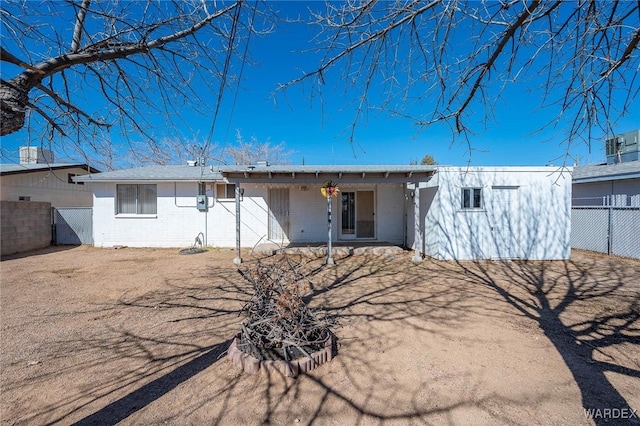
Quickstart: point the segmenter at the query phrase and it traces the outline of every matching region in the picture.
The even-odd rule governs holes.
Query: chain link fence
[[[587,250],[613,255],[635,258],[640,259],[640,206],[633,206],[633,202],[621,207],[622,201],[611,205],[597,206],[573,206],[572,211],[571,248]]]
[[[92,217],[92,208],[54,208],[53,223],[54,244],[63,245],[89,244],[93,244]]]

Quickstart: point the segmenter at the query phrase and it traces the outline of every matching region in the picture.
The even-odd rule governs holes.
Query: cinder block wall
[[[4,255],[22,252],[46,247],[50,245],[51,241],[51,203],[45,202],[1,201],[0,206],[1,238],[1,254]]]

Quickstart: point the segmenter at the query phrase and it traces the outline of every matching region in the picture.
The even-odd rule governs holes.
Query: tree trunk
[[[19,130],[24,126],[25,118],[25,111],[27,107],[28,97],[29,92],[34,84],[28,76],[22,74],[8,81],[0,80],[0,100],[1,104],[0,127],[0,136],[4,136],[15,132]]]

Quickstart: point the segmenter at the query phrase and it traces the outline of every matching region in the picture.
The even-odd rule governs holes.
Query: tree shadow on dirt
[[[609,258],[597,258],[584,261],[478,261],[456,262],[458,268],[445,267],[439,270],[452,278],[474,285],[480,285],[493,291],[497,298],[487,301],[487,314],[496,307],[495,300],[505,302],[508,310],[538,326],[560,354],[580,390],[585,417],[592,417],[596,424],[612,424],[618,421],[625,424],[639,424],[636,413],[637,407],[631,407],[626,399],[607,377],[607,373],[615,373],[633,378],[640,378],[640,367],[633,355],[640,343],[640,286],[636,280],[640,275],[640,266],[638,262]],[[431,269],[446,262],[430,262]],[[612,410],[607,417],[604,410]],[[610,418],[617,415],[624,418]]]
[[[202,354],[162,376],[149,382],[130,393],[75,423],[77,425],[116,424],[174,389],[182,383],[190,379],[215,363],[223,356],[232,340],[228,340],[204,349]]]
[[[97,316],[102,331],[59,343],[81,361],[73,366],[94,376],[93,381],[78,388],[48,407],[49,416],[33,418],[53,422],[77,420],[77,424],[112,424],[124,420],[134,423],[164,422],[253,423],[301,422],[307,424],[352,420],[356,423],[393,421],[457,423],[453,413],[462,410],[480,411],[495,420],[509,420],[497,406],[530,406],[532,400],[485,392],[481,378],[455,370],[420,372],[430,366],[431,336],[444,337],[468,320],[467,314],[481,312],[489,316],[497,308],[538,324],[566,361],[583,395],[584,407],[624,407],[624,397],[605,379],[608,370],[638,378],[638,368],[629,361],[602,360],[596,356],[619,344],[638,344],[638,291],[623,292],[639,271],[620,269],[617,264],[597,265],[587,262],[425,262],[415,265],[407,254],[399,257],[355,256],[337,260],[334,266],[325,266],[322,259],[294,258],[312,288],[306,299],[311,308],[321,308],[339,317],[344,327],[336,330],[341,345],[336,359],[295,380],[274,373],[251,375],[243,373],[223,357],[232,337],[239,331],[241,308],[250,296],[250,289],[233,266],[201,270],[187,279],[167,279],[162,290],[124,294],[117,304],[103,307],[109,316]],[[421,356],[396,360],[394,350],[416,342]],[[609,311],[593,312],[592,302],[615,297],[615,306]],[[466,390],[445,394],[433,383],[456,382]],[[405,371],[417,371],[407,383],[397,364]],[[260,261],[282,262],[282,255]],[[72,369],[56,373],[73,376]],[[41,377],[42,386],[52,378]],[[153,410],[160,405],[170,409]],[[473,291],[479,287],[491,291]]]
[[[492,315],[500,305],[503,311],[517,315],[527,323],[538,326],[560,355],[570,371],[581,394],[585,418],[591,416],[596,424],[609,424],[618,420],[626,424],[638,424],[637,407],[631,407],[627,399],[606,375],[613,373],[635,379],[640,378],[640,365],[637,357],[640,340],[640,263],[632,260],[574,252],[572,260],[530,261],[517,259],[540,259],[568,257],[571,251],[567,217],[571,212],[566,205],[555,203],[546,191],[540,191],[538,199],[526,203],[526,208],[495,209],[500,213],[480,211],[470,215],[451,210],[458,230],[464,231],[455,236],[440,228],[439,256],[456,259],[468,256],[462,248],[472,247],[471,254],[473,258],[498,259],[491,261],[427,261],[423,267],[434,273],[467,283],[470,290],[475,286],[488,290],[491,298],[479,290],[478,295],[486,300],[485,315]],[[625,414],[625,419],[611,417],[615,415]]]
[[[428,282],[406,255],[399,258],[384,258],[364,255],[337,260],[334,266],[323,265],[323,259],[309,260],[299,259],[312,289],[305,299],[310,306],[324,310],[338,317],[345,327],[336,331],[340,345],[339,355],[328,364],[292,380],[272,371],[257,378],[244,378],[258,384],[252,396],[242,395],[244,403],[259,413],[259,423],[266,424],[284,421],[302,421],[305,425],[318,422],[371,421],[426,421],[435,416],[449,417],[454,410],[466,407],[490,412],[490,405],[507,401],[496,394],[478,396],[477,389],[439,403],[430,401],[433,377],[415,377],[410,385],[403,383],[401,377],[396,385],[381,388],[380,384],[397,375],[397,367],[404,364],[409,369],[414,361],[400,359],[390,363],[390,358],[385,352],[393,351],[407,343],[406,337],[400,330],[411,331],[425,335],[435,334],[444,335],[465,320],[466,312],[478,310],[475,297],[453,281],[439,282]],[[471,382],[476,379],[448,372],[434,380]],[[303,395],[308,395],[301,405],[290,404]],[[511,404],[525,404],[514,399]],[[393,322],[394,327],[383,326]]]
[[[228,362],[216,362],[228,347],[229,340],[239,329],[239,307],[248,299],[250,287],[239,276],[224,274],[224,283],[216,286],[218,290],[204,295],[201,287],[180,285],[169,291],[146,294],[133,298],[123,297],[119,307],[123,309],[174,312],[170,321],[196,325],[217,323],[214,334],[219,337],[226,332],[227,339],[214,345],[189,349],[192,359],[149,381],[149,375],[138,375],[138,381],[145,383],[82,419],[76,424],[114,423],[128,418],[177,388],[208,368],[216,369],[215,398],[220,407],[216,419],[208,419],[213,425],[225,419],[227,408],[241,404],[250,405],[255,412],[251,422],[268,423],[280,421],[283,416],[303,418],[307,424],[329,420],[339,421],[331,407],[339,405],[359,419],[394,420],[426,418],[465,406],[481,407],[487,398],[466,397],[435,407],[427,407],[413,395],[428,386],[427,379],[410,387],[399,386],[406,404],[391,410],[384,400],[394,394],[389,388],[382,391],[374,385],[384,377],[395,374],[392,365],[385,364],[383,352],[403,344],[404,337],[380,325],[387,321],[408,329],[430,333],[443,333],[441,326],[448,323],[452,328],[464,318],[465,309],[474,309],[472,300],[452,283],[437,285],[419,285],[421,277],[409,271],[411,263],[404,259],[385,259],[375,256],[355,256],[344,260],[331,267],[323,266],[322,259],[297,258],[294,262],[311,284],[312,290],[305,299],[313,307],[319,308],[339,317],[350,333],[337,329],[341,347],[337,357],[328,365],[319,368],[331,369],[328,376],[320,377],[313,371],[294,380],[272,372],[253,376],[240,372]],[[93,342],[94,348],[120,353],[128,358],[135,352],[149,363],[163,362],[153,347],[170,343],[186,345],[187,341],[174,335],[159,334],[156,341],[142,333],[129,333],[129,344],[113,338],[106,342]],[[198,400],[184,402],[180,408],[160,421],[173,421],[188,417],[214,400],[214,395],[207,395]],[[312,396],[305,406],[292,409],[290,403],[303,395]],[[191,331],[190,338],[204,337],[203,332],[213,332],[210,325],[201,331]],[[236,373],[228,377],[222,377],[220,370],[231,369]],[[404,272],[398,273],[398,262],[408,262]],[[283,261],[280,256],[260,261],[274,262]],[[187,351],[182,350],[175,359],[183,360]],[[430,328],[429,323],[439,323],[440,329]],[[131,379],[125,388],[130,389],[136,385]],[[211,280],[220,280],[221,276],[211,276]]]
[[[223,359],[230,342],[231,330],[237,319],[246,293],[235,278],[234,271],[222,268],[196,272],[188,279],[166,279],[164,290],[132,294],[123,294],[118,303],[90,307],[76,312],[58,315],[76,315],[79,321],[86,316],[97,322],[84,329],[82,336],[50,344],[59,353],[68,353],[80,361],[67,367],[32,378],[43,385],[53,378],[61,376],[74,377],[83,372],[94,377],[91,383],[79,383],[48,406],[34,417],[48,424],[77,418],[78,413],[105,403],[102,407],[72,424],[116,424],[147,406]],[[168,330],[162,324],[181,324]]]

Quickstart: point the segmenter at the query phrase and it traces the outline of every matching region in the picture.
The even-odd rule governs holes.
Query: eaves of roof
[[[29,173],[46,171],[49,170],[59,170],[79,168],[83,169],[90,173],[101,174],[100,170],[94,168],[85,164],[51,163],[53,164],[4,164],[0,165],[0,175],[8,175]]]
[[[332,166],[322,165],[306,165],[302,166],[288,165],[259,166],[247,165],[237,165],[235,166],[212,166],[212,170],[220,172],[222,176],[229,181],[246,182],[262,182],[285,183],[289,182],[316,183],[328,180],[335,180],[343,183],[366,182],[392,182],[425,181],[430,179],[437,171],[437,166],[409,165],[365,165],[361,166],[351,165]]]
[[[585,183],[634,179],[640,178],[640,161],[636,161],[625,163],[613,164],[591,165],[574,168],[573,177],[573,183]]]
[[[629,173],[627,174],[602,176],[592,177],[574,178],[572,182],[577,184],[584,183],[601,182],[610,181],[614,181],[630,179],[640,179],[640,173]]]
[[[150,166],[131,169],[119,170],[101,173],[94,175],[88,175],[80,176],[75,178],[75,182],[174,182],[178,181],[189,182],[218,181],[223,180],[222,176],[218,173],[211,172],[210,168],[206,167],[174,165],[167,165],[165,166]]]
[[[74,178],[78,182],[174,182],[233,181],[256,182],[262,181],[275,182],[319,182],[330,179],[344,181],[376,181],[389,182],[413,180],[428,180],[435,172],[436,168],[432,166],[283,166],[215,166],[201,167],[197,166],[167,165],[165,166],[150,166],[138,168],[106,172],[94,175],[87,175]]]

